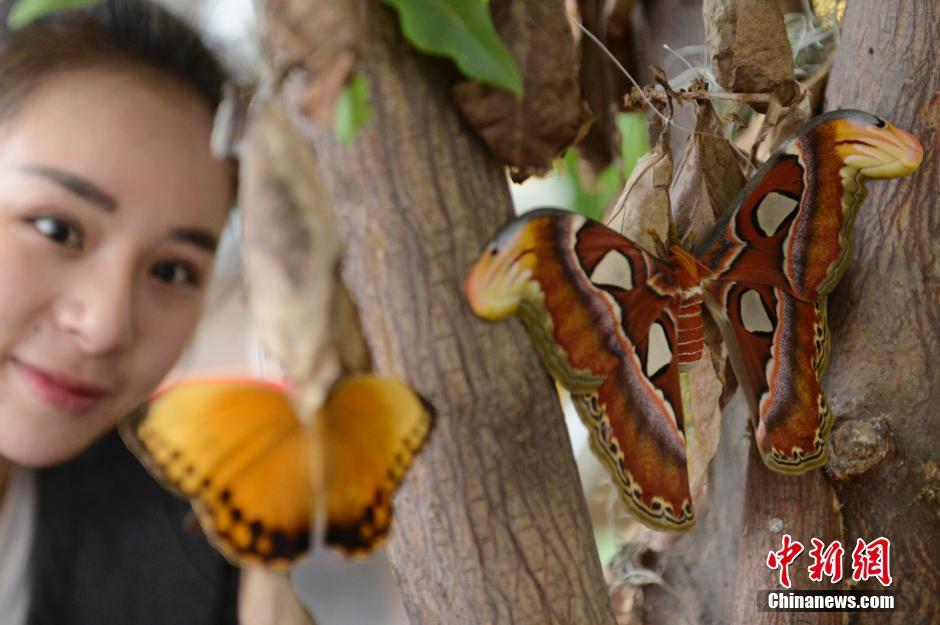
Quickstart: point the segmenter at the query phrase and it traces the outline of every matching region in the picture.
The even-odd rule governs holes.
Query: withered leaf
[[[609,60],[599,45],[588,37],[580,36],[580,85],[593,116],[593,120],[586,134],[577,145],[578,154],[588,163],[595,174],[603,171],[614,159],[617,149],[614,140],[616,136],[615,115],[617,108],[619,96]],[[577,11],[584,27],[596,35],[605,46],[610,47],[607,35],[609,31],[605,24],[607,17],[608,3],[603,0],[577,0]]]
[[[694,510],[703,510],[708,477],[708,466],[717,451],[720,440],[722,406],[719,401],[723,391],[723,384],[712,365],[711,347],[706,346],[704,357],[690,368],[686,379],[690,401],[690,414],[686,414],[686,443],[690,488]]]
[[[710,102],[696,102],[696,118],[695,131],[689,138],[683,158],[676,170],[670,194],[679,240],[687,241],[694,247],[705,239],[719,217],[730,205],[744,185],[746,180],[739,164],[741,160],[728,140],[724,138],[722,125]]]
[[[706,44],[711,65],[719,84],[728,91],[742,93],[768,93],[792,83],[794,76],[792,54],[782,13],[776,0],[704,0],[703,5]]]
[[[673,160],[669,140],[668,125],[662,132],[657,143],[652,150],[638,161],[621,194],[604,220],[607,225],[625,236],[651,254],[660,255],[661,243],[667,242],[671,225],[670,201],[669,194],[673,173]]]
[[[757,161],[762,162],[768,159],[778,147],[794,133],[817,112],[822,103],[822,96],[832,63],[831,56],[816,72],[805,81],[800,83],[801,92],[799,100],[792,102],[787,106],[781,106],[776,110],[769,110],[762,123],[757,136],[759,143],[755,151]]]
[[[500,36],[509,47],[523,76],[524,92],[522,100],[503,90],[475,82],[462,82],[454,87],[454,96],[461,111],[498,158],[513,168],[513,178],[518,180],[547,171],[554,159],[582,137],[590,120],[590,113],[581,98],[573,37],[565,16],[563,0],[492,0],[491,5],[494,23]]]
[[[677,169],[670,193],[678,235],[693,248],[705,240],[719,217],[731,204],[747,181],[739,165],[741,160],[723,134],[723,127],[710,102],[697,102],[695,132],[690,136],[683,159]],[[697,417],[710,425],[702,428],[703,440],[694,454],[701,470],[705,470],[717,447],[717,439],[720,429],[709,422],[715,410],[719,415],[721,408],[736,387],[736,382],[728,364],[726,351],[717,328],[705,312],[704,318],[706,350],[702,361],[689,374],[695,400],[694,410],[705,410]],[[693,486],[693,492],[703,495],[706,474],[702,474],[700,486]],[[703,361],[710,365],[702,368]],[[698,399],[707,396],[707,400]]]
[[[781,113],[777,120],[765,130],[756,151],[756,157],[759,162],[765,161],[777,150],[779,146],[812,117],[809,106],[809,101],[804,98],[798,105],[790,107]]]
[[[244,246],[244,262],[249,292],[249,302],[263,345],[280,364],[297,389],[301,415],[309,418],[320,405],[328,390],[342,374],[366,371],[369,367],[368,351],[359,327],[355,308],[338,273],[342,247],[334,227],[333,210],[319,176],[316,157],[312,149],[295,129],[280,99],[272,98],[257,104],[242,151],[240,167],[241,180],[239,201],[242,211]]]

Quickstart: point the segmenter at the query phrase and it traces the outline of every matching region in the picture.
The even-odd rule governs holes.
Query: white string
[[[672,48],[667,44],[662,44],[662,47],[675,56],[680,60],[691,70],[697,69],[684,57]]]
[[[638,83],[606,46],[577,19],[569,16],[569,19],[590,39],[595,43],[610,60],[627,78],[637,90],[642,98],[658,117],[666,124],[675,125],[672,121],[660,112],[646,95]]]
[[[706,136],[725,140],[744,162],[747,167],[751,167],[749,156],[724,136],[712,133],[699,131],[692,128],[686,128],[672,121],[671,117],[668,118],[660,112],[646,95],[638,83],[606,46],[578,20],[571,15],[569,18],[589,39],[595,43],[610,60],[623,74],[637,90],[639,94],[649,107],[664,123],[693,135]],[[673,51],[669,47],[664,45],[668,50]]]

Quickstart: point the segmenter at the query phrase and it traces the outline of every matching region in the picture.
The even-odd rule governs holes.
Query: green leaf
[[[624,181],[617,166],[612,164],[597,176],[590,188],[586,185],[580,174],[578,166],[578,158],[575,148],[569,148],[564,157],[567,173],[573,183],[575,191],[572,210],[594,220],[600,220],[607,206],[621,189]]]
[[[574,187],[572,210],[595,220],[600,220],[604,212],[629,178],[638,160],[650,150],[646,118],[643,113],[617,113],[616,122],[621,137],[621,163],[610,165],[589,184],[582,178],[578,165],[578,156],[573,148],[568,150],[564,157],[566,171]]]
[[[521,97],[523,89],[522,79],[514,59],[506,46],[495,31],[487,2],[481,0],[383,0],[399,12],[403,34],[414,47],[426,53],[447,57],[453,60],[464,75],[476,80],[496,85]]]
[[[7,22],[10,29],[18,29],[50,13],[58,10],[82,7],[97,4],[103,0],[18,0],[9,13]]]
[[[369,88],[367,77],[360,73],[356,73],[347,83],[337,100],[334,116],[334,134],[342,143],[347,144],[351,142],[357,132],[369,121],[373,112],[368,102]]]
[[[615,119],[621,138],[621,155],[624,180],[628,180],[638,160],[644,155],[650,151],[648,124],[644,113],[640,112],[618,113]]]

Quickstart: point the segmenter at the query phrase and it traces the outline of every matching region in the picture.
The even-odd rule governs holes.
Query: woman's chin
[[[17,465],[34,468],[46,467],[62,463],[75,457],[109,428],[95,427],[76,427],[76,423],[66,423],[69,419],[64,416],[50,418],[48,414],[43,415],[31,414],[27,411],[20,411],[16,414],[14,406],[0,406],[0,457],[10,461]]]

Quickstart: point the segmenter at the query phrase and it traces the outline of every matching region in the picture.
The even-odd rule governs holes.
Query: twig
[[[769,104],[773,94],[765,93],[739,93],[717,92],[702,90],[680,90],[671,94],[679,101],[732,101],[745,104]],[[635,89],[625,97],[625,106],[629,110],[641,107],[643,103],[650,100],[665,103],[669,98],[667,92],[648,87],[641,94]]]

